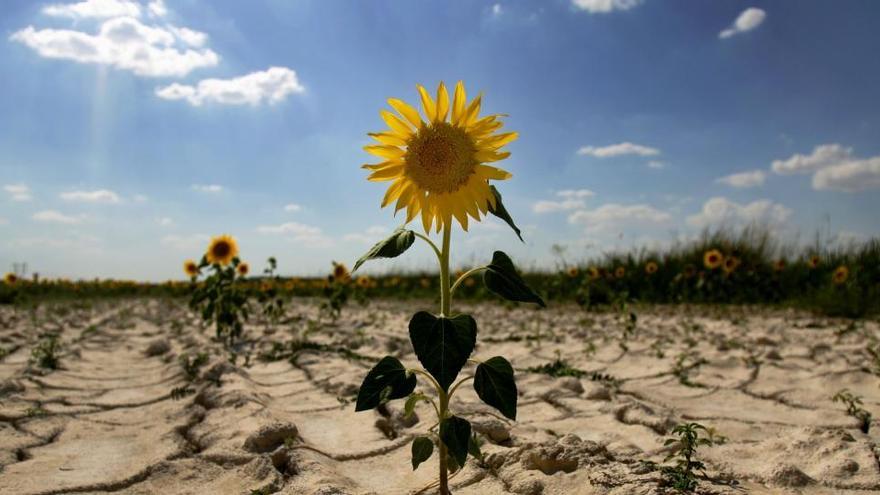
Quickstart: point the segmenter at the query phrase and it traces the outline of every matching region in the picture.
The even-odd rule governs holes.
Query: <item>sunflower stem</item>
[[[441,316],[449,316],[451,312],[450,310],[451,298],[449,268],[450,251],[451,229],[451,222],[447,222],[444,226],[442,246],[439,258],[440,263],[441,289]],[[439,443],[439,491],[440,495],[450,495],[448,487],[447,456],[447,448],[441,437]],[[442,429],[442,423],[448,412],[449,395],[441,387],[438,391],[439,399],[439,420]]]

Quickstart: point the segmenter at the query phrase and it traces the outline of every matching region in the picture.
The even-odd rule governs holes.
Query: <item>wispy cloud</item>
[[[285,237],[294,242],[311,247],[326,247],[332,245],[332,240],[324,234],[322,230],[318,227],[295,222],[287,222],[279,225],[273,225],[259,226],[255,229],[258,233],[272,235],[280,235]]]
[[[83,215],[75,216],[64,214],[56,210],[45,210],[33,214],[32,218],[37,221],[47,223],[56,223],[72,225],[79,224],[86,218]]]
[[[760,170],[753,170],[729,175],[716,179],[715,183],[724,184],[736,188],[750,188],[763,185],[766,179],[766,175],[764,171]]]
[[[212,103],[230,105],[247,105],[256,106],[265,103],[272,105],[282,102],[291,94],[305,92],[305,87],[300,84],[295,71],[284,67],[272,67],[264,71],[254,72],[240,77],[229,79],[204,79],[194,86],[176,83],[156,89],[156,95],[166,100],[184,100],[194,106],[200,106],[206,103]]]
[[[666,163],[662,161],[654,160],[650,160],[652,161],[647,162],[646,166],[649,168],[656,170],[660,170],[666,168]]]
[[[535,213],[546,213],[575,210],[585,208],[585,199],[594,195],[592,191],[585,189],[567,190],[557,191],[556,196],[561,199],[555,200],[541,200],[534,203],[532,208]]]
[[[199,184],[195,184],[190,187],[194,190],[198,192],[216,194],[224,191],[224,187],[220,185],[214,184],[205,184],[207,185]]]
[[[659,149],[629,142],[622,142],[622,143],[599,147],[593,146],[584,146],[578,149],[577,155],[587,155],[599,158],[606,158],[627,155],[650,156],[655,156],[661,153]]]
[[[771,168],[774,172],[781,175],[812,173],[812,187],[816,190],[831,190],[843,192],[856,192],[875,189],[880,189],[880,156],[861,158],[854,156],[852,148],[833,143],[816,146],[809,155],[795,154],[787,159],[772,161]]]
[[[718,228],[723,226],[732,227],[741,227],[754,224],[767,225],[778,225],[787,221],[792,214],[792,210],[782,205],[766,199],[759,200],[744,204],[740,204],[723,197],[714,197],[705,202],[700,213],[687,217],[687,223],[696,228],[711,227]]]
[[[179,251],[184,251],[192,253],[199,253],[207,247],[210,240],[209,236],[205,234],[191,234],[187,235],[168,235],[163,237],[160,241],[161,244],[172,248]]]
[[[130,0],[87,0],[68,4],[51,4],[43,8],[42,11],[45,15],[57,17],[66,17],[74,19],[97,18],[107,18],[128,16],[133,17],[140,17],[142,12],[140,4]]]
[[[32,197],[30,189],[27,185],[19,183],[20,184],[8,184],[3,186],[4,191],[8,193],[12,201],[21,202],[30,201]]]
[[[347,242],[355,242],[365,244],[369,244],[376,243],[388,234],[388,230],[385,226],[376,226],[368,227],[364,233],[351,233],[343,236],[343,240]]]
[[[628,205],[609,203],[592,210],[580,210],[573,213],[568,217],[569,223],[583,225],[588,230],[598,230],[619,229],[625,226],[653,224],[661,224],[669,222],[672,218],[669,213],[659,210],[650,205],[644,204],[632,204]]]
[[[73,191],[61,193],[60,198],[65,201],[74,202],[93,203],[116,204],[122,202],[118,194],[112,191],[104,189],[99,190],[89,191]]]
[[[753,30],[763,23],[766,17],[766,12],[759,8],[752,7],[741,12],[734,22],[729,28],[722,30],[719,34],[719,38],[724,39],[729,38],[735,35]]]
[[[160,226],[165,227],[171,226],[174,223],[172,219],[168,217],[161,217],[156,219],[156,223]]]
[[[292,203],[288,204],[284,206],[284,211],[289,212],[298,212],[302,210],[302,206],[298,204]]]
[[[576,9],[588,12],[592,14],[603,13],[608,13],[620,10],[628,10],[641,4],[644,0],[572,0],[572,4]]]

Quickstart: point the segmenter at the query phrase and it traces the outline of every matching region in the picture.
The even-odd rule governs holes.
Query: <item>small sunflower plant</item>
[[[280,320],[284,314],[284,299],[279,290],[281,284],[281,280],[277,273],[277,261],[275,257],[269,257],[267,260],[267,265],[263,272],[263,279],[258,288],[256,297],[261,309],[268,328],[274,327]]]
[[[353,289],[352,284],[351,274],[344,263],[332,261],[332,271],[327,277],[323,287],[323,292],[325,300],[321,306],[322,311],[328,315],[334,322],[340,317],[343,309],[351,298]]]
[[[355,271],[365,262],[379,258],[395,258],[408,250],[417,239],[424,241],[437,258],[440,276],[438,312],[421,311],[412,316],[408,326],[411,343],[420,366],[408,367],[394,356],[386,356],[367,374],[359,390],[355,411],[371,410],[391,400],[406,399],[405,409],[411,412],[418,402],[427,402],[437,414],[437,423],[424,434],[415,437],[412,444],[412,469],[432,457],[436,446],[440,477],[426,489],[438,488],[440,495],[449,495],[449,478],[462,470],[469,454],[479,457],[479,442],[464,412],[453,408],[452,399],[463,384],[471,381],[478,398],[511,420],[516,419],[517,395],[513,366],[502,356],[473,356],[478,332],[477,320],[471,315],[453,311],[454,292],[471,277],[480,274],[487,289],[509,301],[532,303],[545,306],[543,299],[525,284],[508,255],[495,250],[490,263],[469,270],[454,279],[450,275],[452,229],[457,223],[465,233],[471,224],[491,214],[505,221],[522,241],[520,231],[503,205],[501,195],[491,182],[509,179],[511,174],[493,165],[511,155],[503,147],[518,137],[516,132],[499,132],[502,126],[501,115],[480,116],[481,95],[468,102],[463,83],[458,82],[451,98],[445,85],[441,82],[434,97],[423,86],[417,86],[423,113],[401,100],[392,97],[387,102],[395,112],[382,110],[380,115],[390,129],[369,135],[377,142],[365,147],[365,151],[380,158],[379,163],[363,165],[370,173],[368,180],[390,183],[381,203],[382,207],[391,206],[405,214],[405,224],[371,248],[354,266]],[[418,218],[420,229],[410,230],[407,225]],[[428,388],[424,393],[415,391],[419,380]],[[439,238],[432,241],[432,232]]]
[[[206,278],[196,285],[190,300],[190,308],[200,313],[204,323],[215,326],[217,340],[223,342],[227,349],[234,355],[236,341],[242,336],[244,322],[249,318],[248,295],[242,283],[247,275],[249,268],[247,264],[242,262],[239,257],[239,250],[236,240],[231,236],[224,234],[213,238],[194,271],[189,263],[185,263],[184,269],[194,282],[203,272],[208,272]]]

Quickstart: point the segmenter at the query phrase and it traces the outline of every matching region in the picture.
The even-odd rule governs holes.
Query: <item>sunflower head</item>
[[[821,261],[820,257],[817,255],[811,255],[807,262],[808,266],[810,269],[814,269],[818,267],[820,265]]]
[[[358,278],[357,277],[356,283],[359,288],[366,289],[370,287],[371,286],[371,282],[368,276],[362,276]]]
[[[249,264],[245,262],[241,262],[236,268],[236,272],[237,272],[239,276],[244,277],[249,273]]]
[[[579,274],[579,270],[578,268],[573,266],[573,267],[568,268],[567,272],[566,272],[568,277],[571,278],[576,278]]]
[[[422,288],[430,288],[431,286],[431,279],[427,278],[428,277],[424,277],[420,280],[420,284]]]
[[[13,285],[18,281],[18,277],[16,274],[9,272],[11,273],[6,273],[4,277],[4,282],[9,285]]]
[[[658,264],[654,261],[650,261],[646,263],[645,268],[645,272],[649,275],[651,275],[657,272],[658,268]]]
[[[470,217],[476,221],[496,207],[496,200],[488,181],[509,179],[512,175],[503,170],[486,164],[506,159],[510,153],[500,149],[518,137],[517,132],[496,133],[502,126],[499,114],[480,117],[481,95],[468,102],[463,82],[458,81],[451,102],[445,85],[441,82],[434,99],[422,85],[417,86],[421,101],[422,115],[412,106],[397,98],[389,98],[388,103],[397,113],[383,110],[379,113],[389,128],[386,132],[368,134],[378,143],[364,147],[365,151],[380,158],[382,162],[362,166],[372,172],[367,179],[371,181],[392,181],[382,201],[382,208],[395,201],[395,212],[405,208],[408,222],[420,215],[426,233],[435,225],[437,231],[451,224],[454,217],[466,231]]]
[[[786,267],[786,261],[783,259],[778,259],[774,264],[773,269],[774,267],[774,271],[779,272],[783,271]]]
[[[223,234],[212,238],[205,256],[209,264],[217,264],[223,266],[229,265],[238,254],[238,246],[236,241],[231,235]]]
[[[333,263],[333,269],[331,277],[331,281],[342,282],[347,282],[350,278],[350,274],[346,266],[342,263],[338,263],[334,261]]]
[[[625,268],[622,266],[620,266],[615,269],[614,274],[615,278],[616,278],[620,279],[624,277],[626,272]]]
[[[590,280],[595,280],[599,279],[602,275],[602,274],[598,268],[592,266],[588,268],[588,276]]]
[[[849,270],[847,266],[841,265],[835,269],[832,275],[832,280],[835,285],[840,285],[844,284],[847,280],[849,276]]]
[[[191,260],[186,260],[183,265],[184,273],[188,276],[192,278],[198,277],[200,271],[198,266],[195,261]]]
[[[708,269],[712,270],[716,269],[722,265],[724,261],[724,257],[718,249],[712,249],[705,252],[703,258],[704,266]]]
[[[734,272],[738,267],[741,263],[737,257],[733,256],[728,256],[730,257],[725,258],[723,265],[723,271],[728,275]]]

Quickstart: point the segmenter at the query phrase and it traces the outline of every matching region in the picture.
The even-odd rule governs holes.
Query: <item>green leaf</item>
[[[474,349],[476,341],[477,326],[475,320],[470,315],[458,315],[452,318],[437,317],[427,312],[422,311],[415,314],[409,324],[409,333],[414,350],[419,360],[426,370],[434,377],[444,390],[448,390]]]
[[[472,456],[477,459],[482,463],[483,461],[483,455],[480,448],[481,442],[476,433],[477,432],[473,432],[469,438],[468,449],[468,453]]]
[[[429,459],[433,452],[434,444],[428,437],[422,436],[416,436],[413,441],[411,450],[412,456],[412,462],[413,470],[416,470],[421,463]]]
[[[466,420],[453,415],[443,420],[440,426],[440,439],[446,446],[450,454],[455,460],[460,467],[464,466],[468,453],[468,446],[471,434],[471,424]]]
[[[484,283],[489,290],[504,298],[512,301],[536,303],[542,307],[547,306],[541,297],[529,288],[517,272],[509,256],[500,251],[495,251],[491,262],[483,274]]]
[[[359,390],[355,410],[356,412],[375,408],[379,405],[390,400],[403,398],[412,393],[416,385],[416,378],[414,374],[407,375],[406,370],[398,359],[387,355],[367,374]]]
[[[474,379],[474,388],[478,396],[487,404],[498,409],[506,418],[516,420],[517,389],[514,379],[514,372],[510,363],[504,357],[496,356],[478,365]]]
[[[356,262],[352,271],[356,271],[362,264],[369,260],[380,258],[393,258],[399,256],[404,252],[414,243],[415,237],[414,231],[398,228],[387,238],[377,243],[363,256]]]
[[[415,406],[418,402],[422,400],[426,401],[430,400],[425,395],[419,392],[411,394],[407,399],[405,403],[404,412],[404,417],[409,418],[413,414]]]
[[[521,234],[521,230],[516,226],[511,216],[504,206],[502,200],[502,196],[495,186],[490,186],[490,189],[495,197],[495,208],[492,208],[490,202],[488,211],[493,215],[503,220],[511,227],[522,242],[524,242]]]

